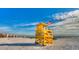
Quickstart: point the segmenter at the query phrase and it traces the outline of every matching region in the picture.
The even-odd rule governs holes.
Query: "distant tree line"
[[[0,33],[0,38],[35,38],[35,36],[31,36],[23,35],[18,35],[12,34]]]

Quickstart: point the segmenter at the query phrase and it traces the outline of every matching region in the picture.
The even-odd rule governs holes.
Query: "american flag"
[[[49,20],[48,25],[51,25],[53,23],[50,21]]]

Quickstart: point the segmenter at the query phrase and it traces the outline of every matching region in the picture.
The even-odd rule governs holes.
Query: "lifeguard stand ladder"
[[[48,45],[53,44],[54,39],[53,30],[49,30],[47,27],[48,25],[44,23],[39,23],[38,25],[37,23],[36,32],[36,38],[35,43],[40,45],[47,46]]]

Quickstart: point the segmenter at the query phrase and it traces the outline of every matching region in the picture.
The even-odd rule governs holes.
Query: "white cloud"
[[[29,27],[27,28],[20,28],[17,30],[24,31],[28,31],[32,30],[33,32],[35,29],[35,27]]]
[[[27,26],[36,25],[40,22],[33,22],[35,23],[31,23],[23,24],[18,24],[14,26]]]
[[[66,12],[62,13],[58,13],[52,16],[55,18],[59,20],[60,20],[64,19],[62,20],[69,18],[79,17],[79,10],[75,10],[75,11]]]
[[[52,28],[55,32],[56,35],[78,35],[79,37],[79,10],[76,10],[72,11],[63,13],[59,13],[54,16],[56,19],[61,20],[63,21],[50,25],[55,27],[52,27]]]

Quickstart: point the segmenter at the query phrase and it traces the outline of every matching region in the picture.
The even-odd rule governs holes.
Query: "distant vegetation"
[[[35,36],[25,35],[18,35],[12,34],[0,33],[0,38],[7,38],[5,37],[14,38],[18,38],[16,37],[21,38],[32,38],[30,39],[35,38]]]

